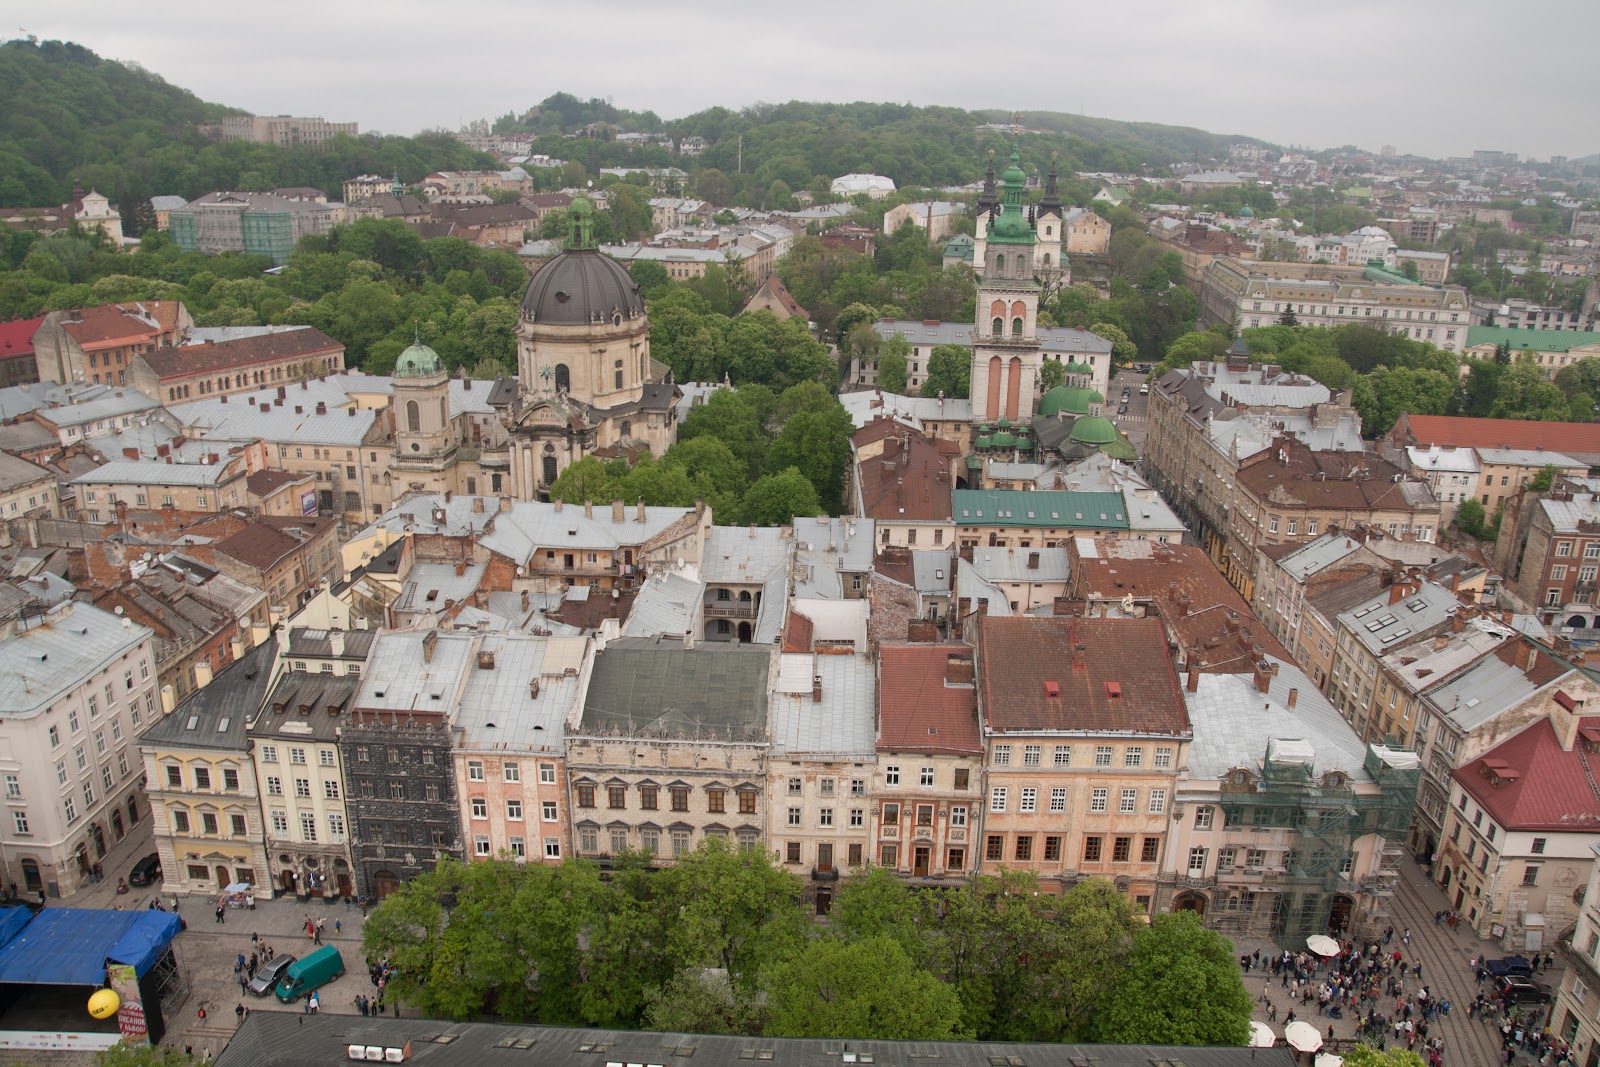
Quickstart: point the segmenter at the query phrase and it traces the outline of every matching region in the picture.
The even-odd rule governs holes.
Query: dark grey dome
[[[637,284],[619,263],[595,249],[578,249],[562,253],[538,269],[530,281],[522,301],[524,312],[532,315],[534,322],[559,325],[579,325],[610,321],[615,312],[625,320],[644,315],[645,302]]]

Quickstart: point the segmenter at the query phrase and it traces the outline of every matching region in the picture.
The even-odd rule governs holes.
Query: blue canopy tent
[[[107,962],[131,964],[142,978],[167,950],[181,928],[178,916],[160,911],[126,911],[67,908],[46,908],[19,930],[0,952],[0,983],[100,986],[104,981]]]
[[[26,907],[18,906],[0,909],[0,949],[9,944],[15,937],[32,919],[33,913]]]

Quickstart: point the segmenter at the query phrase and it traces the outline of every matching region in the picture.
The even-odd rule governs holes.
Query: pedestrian
[[[242,1001],[236,1005],[236,1017],[237,1021],[236,1025],[242,1025],[245,1013],[245,1008]]]
[[[369,898],[364,897],[361,899],[360,908],[361,914],[363,918],[366,916],[368,906]]]
[[[215,911],[215,921],[219,924],[225,924],[225,904],[219,903]]]
[[[203,1024],[207,1016],[206,1010],[202,1005],[198,1010],[197,1015],[199,1022]]]
[[[186,1043],[184,1047],[184,1052],[186,1056],[193,1057],[193,1048],[192,1044]]]
[[[342,919],[336,919],[335,923],[335,927],[336,935],[342,934]]]
[[[323,940],[324,920],[319,920],[314,924],[313,937],[313,943],[317,945],[323,945]]]

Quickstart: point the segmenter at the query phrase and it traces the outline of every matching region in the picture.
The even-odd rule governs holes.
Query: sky
[[[992,5],[945,0],[781,3],[741,0],[567,0],[387,0],[381,4],[306,2],[203,4],[190,0],[78,0],[12,7],[0,33],[73,40],[109,58],[135,62],[206,99],[261,114],[319,115],[387,133],[408,134],[524,110],[558,90],[674,119],[717,104],[734,110],[757,102],[873,100],[981,108],[1075,112],[1097,117],[1190,126],[1314,149],[1348,144],[1439,157],[1497,148],[1540,159],[1600,152],[1600,67],[1592,43],[1600,37],[1600,4],[1590,0],[1462,0],[1443,6],[1410,0],[1124,0],[1107,6],[1024,0]]]

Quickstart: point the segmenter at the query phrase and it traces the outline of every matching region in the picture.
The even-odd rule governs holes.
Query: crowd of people
[[[1290,1006],[1281,1021],[1285,1026],[1300,1017],[1320,1028],[1321,1019],[1353,1021],[1355,1038],[1381,1051],[1395,1044],[1418,1054],[1429,1067],[1444,1067],[1445,1042],[1436,1025],[1456,1009],[1450,1000],[1430,987],[1420,958],[1410,952],[1411,932],[1388,927],[1381,936],[1363,944],[1341,941],[1336,955],[1324,956],[1308,951],[1269,953],[1254,952],[1240,956],[1241,970],[1268,974],[1259,998],[1267,1023],[1279,1022],[1279,1008],[1273,994],[1274,981]],[[1502,995],[1481,957],[1471,961],[1479,990],[1467,1009],[1467,1018],[1495,1026],[1500,1030],[1502,1063],[1508,1067],[1517,1062],[1519,1054],[1543,1067],[1573,1067],[1570,1047],[1549,1029],[1549,1005],[1525,1006]],[[1554,957],[1534,955],[1532,963],[1535,973],[1548,969]],[[1327,1045],[1337,1041],[1333,1022],[1327,1024]],[[1439,912],[1438,925],[1450,922],[1450,912]]]

